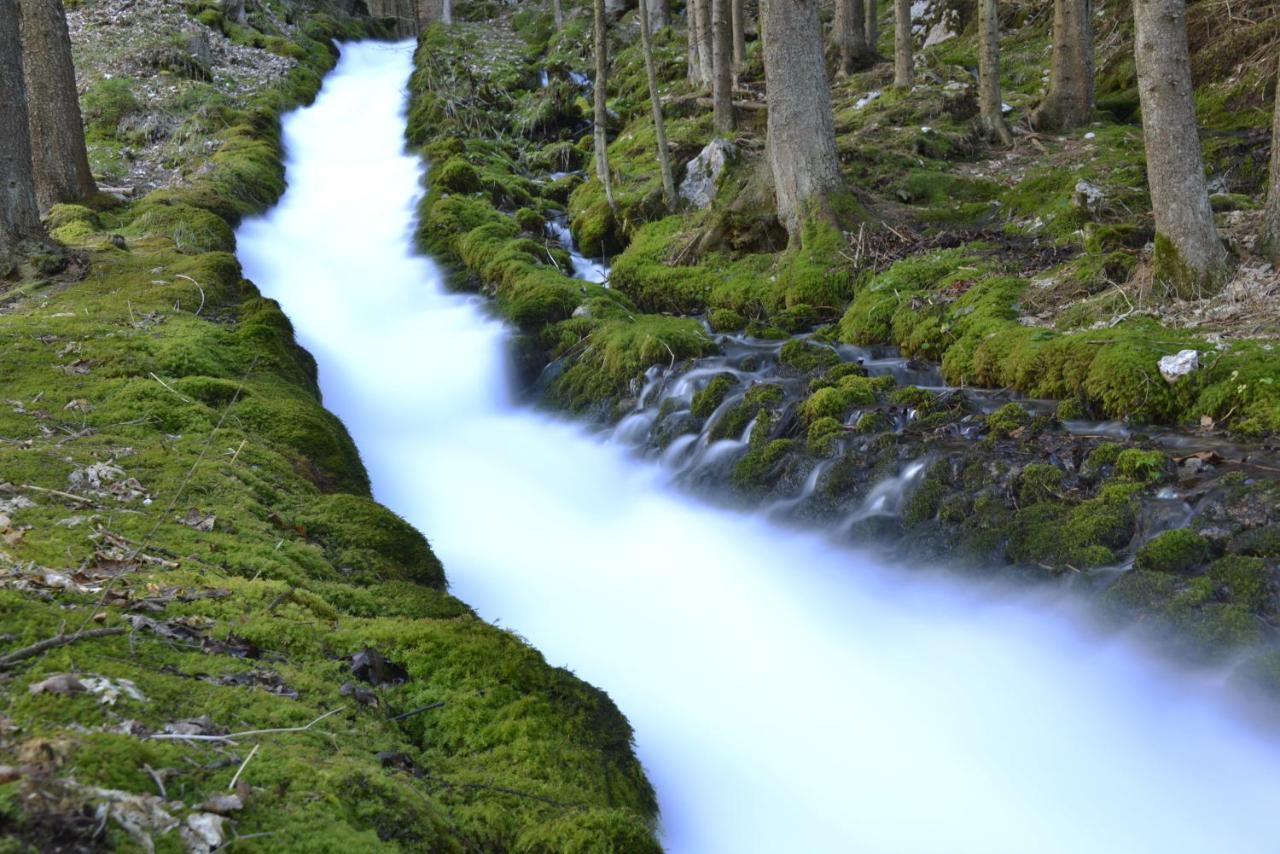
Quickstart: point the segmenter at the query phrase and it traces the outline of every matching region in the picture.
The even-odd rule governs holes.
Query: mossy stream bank
[[[688,483],[736,503],[839,530],[857,542],[886,544],[898,556],[1073,587],[1098,600],[1116,623],[1170,626],[1170,648],[1201,661],[1234,663],[1247,650],[1240,678],[1279,686],[1280,490],[1272,447],[1280,404],[1274,341],[1185,329],[1151,311],[1109,319],[1114,304],[1105,283],[1141,264],[1143,194],[1122,195],[1142,164],[1131,118],[1105,114],[1086,142],[1059,139],[1052,157],[977,179],[985,152],[972,133],[964,85],[921,86],[908,93],[885,92],[882,68],[835,83],[838,131],[849,177],[890,226],[843,234],[816,224],[790,246],[778,228],[759,154],[762,130],[747,115],[734,140],[740,156],[723,174],[712,207],[669,215],[663,209],[641,62],[631,13],[616,24],[610,93],[614,209],[589,173],[585,20],[573,16],[559,34],[536,9],[492,21],[480,5],[470,12],[485,23],[431,28],[420,42],[408,137],[432,163],[418,228],[422,246],[456,265],[455,286],[486,291],[519,331],[527,378],[545,403],[618,425],[617,434],[682,468]],[[682,77],[680,33],[664,29],[656,40],[674,159],[686,164],[714,135]],[[564,216],[583,251],[611,262],[604,285],[576,280],[564,248],[543,225]],[[1198,350],[1203,367],[1174,383],[1160,377],[1158,359],[1184,349]],[[1032,18],[1016,31],[1016,74],[1047,35],[1047,21]],[[1080,180],[1104,186],[1115,207],[1095,210],[1076,196]],[[965,74],[952,55],[961,40],[928,55],[943,77]],[[1026,104],[1039,79],[1021,82],[1010,99]]]
[[[446,591],[445,571],[420,533],[370,498],[367,474],[345,429],[321,404],[313,358],[296,344],[288,317],[241,275],[232,229],[244,216],[261,211],[285,190],[278,115],[313,98],[337,56],[331,41],[377,35],[380,23],[295,9],[288,26],[267,32],[235,27],[233,34],[297,58],[285,82],[243,103],[220,102],[217,131],[184,182],[126,205],[108,197],[54,209],[48,225],[75,253],[62,274],[26,268],[8,281],[0,314],[0,628],[0,850],[209,850],[234,841],[237,850],[655,850],[655,797],[632,750],[630,726],[607,695],[547,662],[517,636],[484,623]],[[193,11],[204,25],[219,25],[213,5]],[[69,641],[30,649],[47,638]]]

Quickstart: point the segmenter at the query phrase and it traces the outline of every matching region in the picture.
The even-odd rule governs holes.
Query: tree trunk
[[[553,16],[555,28],[557,32],[563,29],[564,23],[564,17],[563,13],[562,0],[553,0]]]
[[[1273,130],[1270,163],[1268,192],[1264,217],[1263,241],[1265,249],[1274,267],[1280,270],[1280,85],[1277,85],[1273,122]]]
[[[912,0],[895,0],[895,53],[894,86],[898,88],[911,88],[913,81],[913,57],[911,11]]]
[[[36,192],[40,210],[46,213],[54,204],[84,200],[97,192],[88,161],[84,130],[79,104],[69,36],[61,0],[21,0],[21,22],[20,29]]]
[[[667,0],[642,0],[642,5],[647,14],[651,34],[670,24],[669,14],[669,8]]]
[[[818,0],[764,0],[761,12],[768,113],[767,126],[767,150],[774,182],[778,217],[793,239],[797,239],[808,216],[833,217],[832,198],[841,186],[829,89],[826,74]]]
[[[669,211],[675,208],[677,197],[672,166],[665,131],[665,125],[652,46],[652,29],[649,15],[641,14],[639,18],[648,87],[655,130],[657,152],[663,184],[664,200]]]
[[[1197,128],[1187,38],[1185,0],[1134,0],[1135,57],[1146,150],[1148,179],[1156,225],[1155,278],[1183,298],[1196,298],[1219,289],[1227,271],[1227,255],[1217,233],[1209,200]]]
[[[872,63],[873,55],[866,42],[865,33],[865,14],[862,0],[836,0],[832,31],[832,39],[839,50],[840,68],[846,75],[867,67]]]
[[[0,255],[6,254],[22,241],[42,235],[34,183],[28,111],[24,86],[17,0],[0,0]]]
[[[441,23],[446,24],[452,24],[452,0],[442,0],[441,15]],[[558,0],[557,1],[557,9],[559,5]]]
[[[708,81],[702,78],[701,38],[699,32],[699,19],[698,4],[706,0],[687,0],[686,7],[687,61],[688,80],[696,86],[705,85]]]
[[[878,0],[864,0],[865,12],[865,36],[869,49],[873,56],[878,55],[878,40],[879,36],[878,25]]]
[[[608,203],[611,209],[615,206],[612,190],[607,151],[607,71],[608,63],[605,0],[594,0],[594,39],[595,63],[593,134],[597,175],[603,186]]]
[[[746,14],[744,6],[744,0],[731,0],[730,6],[732,37],[733,73],[735,85],[744,66],[746,49],[745,36],[745,20]]]
[[[713,85],[714,77],[713,38],[711,22],[711,6],[712,0],[696,0],[695,7],[697,18],[697,30],[699,46],[698,50],[699,64],[699,78],[702,85],[709,87]]]
[[[221,5],[221,11],[224,18],[236,24],[243,25],[247,22],[245,7],[245,0],[222,0]]]
[[[732,64],[732,49],[729,16],[730,0],[710,0],[712,15],[713,55],[713,120],[715,129],[718,134],[726,134],[732,132],[735,126],[732,98],[733,81]]]
[[[979,25],[980,41],[979,64],[979,86],[980,126],[985,136],[1004,145],[1012,144],[1012,134],[1004,118],[1000,79],[999,50],[999,21],[997,0],[979,0]]]
[[[1093,35],[1093,0],[1056,0],[1053,27],[1053,48],[1049,88],[1044,100],[1031,116],[1031,125],[1037,129],[1061,132],[1088,124],[1092,120],[1095,104],[1095,69]]]

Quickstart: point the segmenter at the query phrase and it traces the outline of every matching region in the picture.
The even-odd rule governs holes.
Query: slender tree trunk
[[[733,75],[736,84],[744,66],[746,49],[745,36],[745,17],[744,0],[731,0],[730,5],[732,37]]]
[[[867,67],[871,64],[873,56],[867,45],[865,35],[865,18],[863,0],[836,0],[832,31],[832,40],[839,49],[840,69],[846,75]]]
[[[715,130],[719,134],[726,134],[734,130],[735,124],[732,100],[733,81],[732,66],[732,49],[729,16],[730,0],[710,0],[712,12],[713,58],[713,118]]]
[[[912,0],[895,0],[895,55],[894,86],[898,88],[910,88],[913,83],[913,55],[911,9]]]
[[[1092,120],[1095,104],[1095,60],[1093,40],[1093,0],[1056,0],[1053,27],[1053,47],[1049,88],[1043,101],[1031,116],[1031,124],[1037,129],[1061,132],[1088,124]]]
[[[652,46],[652,30],[650,18],[645,13],[639,16],[646,73],[656,138],[657,152],[663,184],[664,200],[669,211],[675,208],[677,198],[672,165],[665,132],[665,125]]]
[[[36,194],[41,212],[47,212],[54,204],[84,200],[97,192],[88,161],[83,122],[80,111],[69,36],[61,0],[21,0],[21,35]]]
[[[651,34],[670,24],[669,13],[669,8],[667,0],[641,0],[643,9],[647,12]]]
[[[0,255],[6,254],[22,241],[42,236],[42,232],[35,190],[27,101],[24,89],[18,6],[17,0],[0,0]]]
[[[811,216],[833,218],[832,200],[842,185],[838,167],[831,102],[826,74],[818,0],[763,0],[761,16],[768,111],[767,126],[767,150],[774,182],[778,217],[794,241],[799,238],[805,219]]]
[[[221,5],[221,10],[224,18],[234,23],[244,25],[247,21],[245,6],[245,0],[222,0]]]
[[[445,24],[453,24],[453,5],[452,0],[443,0],[442,5],[441,22]]]
[[[1135,0],[1135,57],[1143,124],[1148,176],[1156,227],[1155,278],[1182,298],[1195,298],[1216,291],[1223,283],[1227,270],[1227,254],[1218,236],[1209,199],[1197,128],[1188,48],[1185,0]]]
[[[980,41],[979,64],[979,87],[980,125],[985,136],[1004,145],[1012,144],[1012,134],[1004,118],[1000,79],[999,50],[999,21],[997,0],[979,0],[979,23]]]
[[[1263,239],[1266,251],[1274,266],[1280,269],[1280,85],[1278,85],[1273,120],[1273,129],[1268,192],[1264,217]]]
[[[702,42],[699,31],[699,18],[698,5],[705,0],[687,0],[686,5],[687,62],[688,81],[697,86],[710,82],[702,78],[702,65],[701,50]]]
[[[553,15],[555,28],[558,33],[564,26],[564,17],[563,13],[562,0],[553,0]]]
[[[696,12],[698,20],[699,60],[699,78],[702,84],[709,87],[713,85],[714,78],[713,37],[711,21],[711,5],[714,0],[696,0]]]
[[[865,0],[865,35],[868,46],[873,56],[878,54],[879,23],[878,16],[878,0]]]
[[[605,0],[594,0],[594,40],[595,62],[594,101],[594,125],[593,132],[597,175],[603,186],[610,209],[615,208],[607,152],[607,71],[608,63]]]

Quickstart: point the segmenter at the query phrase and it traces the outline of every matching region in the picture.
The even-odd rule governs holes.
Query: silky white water
[[[664,470],[567,424],[514,403],[508,388],[504,326],[488,318],[482,302],[445,292],[437,266],[412,252],[411,231],[423,164],[403,151],[404,101],[411,46],[349,44],[315,104],[285,119],[289,191],[269,215],[242,225],[238,246],[247,275],[283,306],[318,363],[327,405],[343,418],[360,446],[378,497],[426,532],[445,564],[454,591],[486,617],[522,634],[548,658],[609,691],[636,728],[639,753],[659,793],[664,842],[679,852],[1274,852],[1280,849],[1280,750],[1209,699],[1217,689],[1150,663],[1133,645],[1091,634],[1062,605],[1003,596],[917,570],[885,568],[819,538],[699,504],[668,487]]]

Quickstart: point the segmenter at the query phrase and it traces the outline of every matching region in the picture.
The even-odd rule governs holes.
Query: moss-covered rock
[[[1143,545],[1135,555],[1135,568],[1146,571],[1186,574],[1195,570],[1208,560],[1212,551],[1210,544],[1202,535],[1185,528],[1179,528],[1164,532]]]

